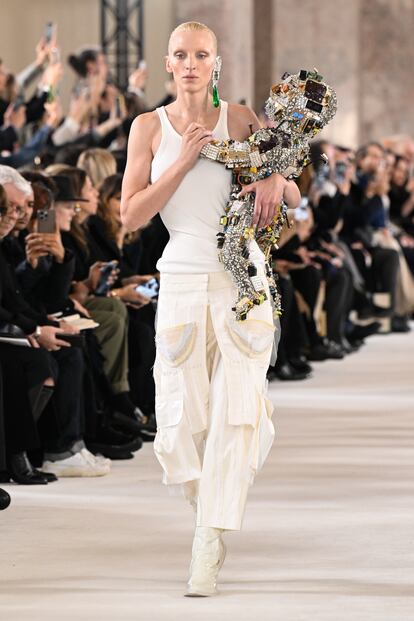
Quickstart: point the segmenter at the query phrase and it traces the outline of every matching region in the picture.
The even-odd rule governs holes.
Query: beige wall
[[[144,28],[145,46],[144,55],[146,59],[149,73],[149,79],[147,87],[147,99],[149,103],[154,104],[162,98],[165,94],[164,83],[168,78],[168,74],[165,69],[165,64],[164,57],[167,51],[168,40],[170,33],[174,26],[174,8],[172,0],[147,0],[144,5]]]
[[[59,41],[62,49],[62,59],[66,60],[68,54],[87,44],[100,45],[100,0],[0,0],[0,55],[12,72],[17,72],[33,60],[35,46],[44,30],[45,23],[52,20],[58,24]],[[144,55],[147,61],[150,77],[147,90],[148,101],[155,104],[164,94],[164,83],[167,77],[164,66],[164,56],[173,21],[172,15],[173,5],[169,0],[151,0],[145,4],[144,19],[145,45]],[[67,107],[68,96],[74,80],[72,70],[66,66],[65,78],[61,88],[62,99]]]
[[[338,96],[338,111],[334,121],[322,132],[324,137],[348,146],[355,146],[358,140],[359,124],[358,112],[359,108],[359,18],[360,0],[334,1],[330,0],[302,0],[296,3],[289,0],[273,0],[273,57],[268,61],[272,63],[273,81],[278,81],[285,71],[296,72],[301,68],[308,69],[318,68],[324,79],[336,89]]]
[[[0,56],[13,72],[17,72],[33,60],[35,46],[43,32],[47,21],[55,21],[58,25],[58,31],[62,54],[62,59],[66,59],[69,53],[86,44],[99,44],[100,37],[99,0],[0,0]],[[66,101],[74,80],[72,71],[67,67],[65,79],[61,89],[63,101]]]

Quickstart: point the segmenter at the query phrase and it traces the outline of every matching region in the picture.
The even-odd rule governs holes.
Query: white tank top
[[[225,269],[218,258],[216,234],[221,230],[220,218],[224,213],[230,194],[232,173],[221,164],[203,159],[199,159],[194,166],[185,176],[177,189],[166,204],[160,211],[160,216],[170,235],[170,239],[155,267],[161,272],[178,274],[183,273],[195,274],[199,273],[220,272]],[[156,109],[160,119],[162,132],[161,142],[152,162],[151,169],[151,182],[153,183],[178,159],[181,149],[182,137],[173,127],[168,118],[165,107]],[[213,138],[220,140],[229,139],[227,120],[227,102],[221,101],[219,120],[213,131]],[[262,262],[265,258],[254,241],[250,246],[251,259]]]

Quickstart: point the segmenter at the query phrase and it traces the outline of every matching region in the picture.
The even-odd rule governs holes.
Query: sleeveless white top
[[[225,271],[218,257],[216,234],[221,230],[220,218],[224,213],[230,194],[232,173],[221,164],[203,159],[199,159],[194,166],[185,176],[177,189],[166,204],[160,211],[160,216],[171,237],[155,267],[161,272],[179,274],[189,273],[193,274]],[[178,159],[181,149],[182,137],[173,127],[168,118],[165,107],[156,109],[160,119],[162,132],[161,142],[152,162],[151,169],[151,182],[153,183]],[[229,139],[227,123],[227,102],[221,101],[220,114],[217,124],[213,131],[213,138],[220,140]],[[255,242],[250,242],[250,259],[264,262],[264,256]]]

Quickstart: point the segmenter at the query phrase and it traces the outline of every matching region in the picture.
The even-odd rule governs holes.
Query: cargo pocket
[[[271,449],[275,435],[275,431],[272,418],[274,407],[271,401],[264,395],[257,394],[258,404],[258,419],[255,431],[255,439],[253,445],[253,450],[250,464],[254,472],[257,473],[262,467]]]
[[[155,397],[157,427],[163,428],[178,425],[183,415],[184,399],[184,382],[183,371],[180,367],[190,355],[194,346],[196,334],[196,324],[192,322],[158,330],[156,335],[157,357],[154,367],[154,377],[156,389],[156,399]]]
[[[183,380],[181,370],[179,369],[172,372],[166,373],[163,372],[162,377],[156,380],[156,387],[155,406],[157,427],[167,427],[177,425],[181,420],[183,413]]]
[[[157,351],[160,355],[165,363],[173,367],[177,367],[185,361],[191,353],[194,346],[196,335],[196,324],[191,322],[158,330],[156,336],[156,341]]]
[[[228,328],[232,341],[241,352],[252,358],[259,358],[269,353],[273,344],[275,327],[274,325],[262,320],[252,319],[248,319],[244,321],[237,321],[229,318],[228,323]]]

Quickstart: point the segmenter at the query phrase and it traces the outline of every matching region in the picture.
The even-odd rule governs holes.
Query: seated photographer
[[[78,348],[72,348],[64,338],[67,328],[52,320],[46,315],[35,310],[24,298],[17,283],[15,272],[9,262],[5,249],[1,246],[1,283],[2,291],[1,310],[6,321],[19,327],[28,336],[36,335],[37,339],[36,344],[48,352],[48,359],[55,368],[54,394],[51,402],[58,421],[58,433],[48,438],[44,457],[43,470],[61,476],[100,476],[109,472],[109,462],[95,458],[85,447],[81,433],[83,413],[82,408],[83,355]],[[32,194],[31,186],[17,171],[0,165],[0,181],[5,189],[10,208],[16,213],[13,218],[6,221],[7,229],[4,236],[10,232],[17,219],[17,211],[21,216],[24,208],[22,206],[26,197]]]

